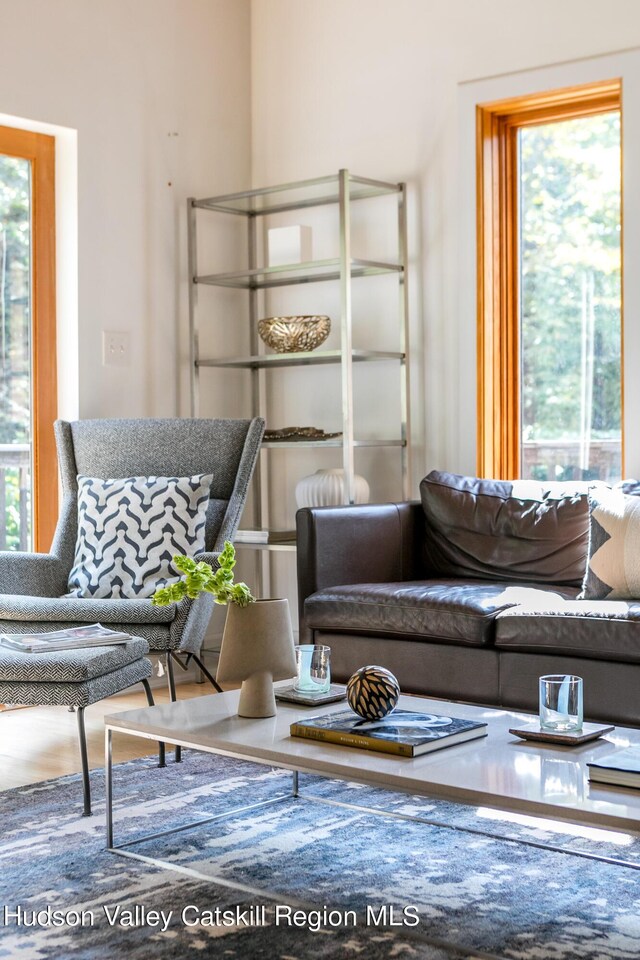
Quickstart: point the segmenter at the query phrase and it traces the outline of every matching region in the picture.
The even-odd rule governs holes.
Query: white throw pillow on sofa
[[[151,597],[158,587],[177,580],[180,575],[172,563],[173,555],[181,553],[193,555],[205,550],[205,525],[212,478],[211,474],[183,478],[150,476],[106,480],[78,476],[78,531],[73,569],[69,576],[69,596],[98,599],[114,598],[137,599]]]
[[[607,599],[640,599],[640,496],[623,493],[624,488],[633,489],[634,480],[612,489],[592,488],[589,493],[589,509],[590,523],[588,561],[580,599],[594,600]]]

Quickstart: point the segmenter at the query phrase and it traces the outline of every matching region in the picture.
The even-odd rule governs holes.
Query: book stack
[[[290,736],[305,738],[383,752],[405,757],[413,757],[487,735],[487,723],[397,709],[380,720],[372,721],[364,720],[350,710],[297,721],[290,726]]]
[[[234,539],[236,543],[273,544],[294,542],[296,538],[296,534],[295,530],[270,531],[262,529],[256,530],[237,530]]]
[[[587,763],[590,781],[617,786],[640,788],[640,746],[631,746],[605,755],[598,760]]]
[[[36,634],[0,634],[0,646],[17,652],[29,654],[60,651],[104,646],[121,645],[131,639],[131,635],[121,632],[113,631],[98,623],[79,627],[73,627],[62,630]]]

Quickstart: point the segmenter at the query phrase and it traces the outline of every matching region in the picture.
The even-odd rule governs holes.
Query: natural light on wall
[[[588,479],[615,480],[621,476],[621,188],[620,112],[612,112],[522,127],[518,131],[518,236],[519,254],[521,471],[523,477],[541,480]]]

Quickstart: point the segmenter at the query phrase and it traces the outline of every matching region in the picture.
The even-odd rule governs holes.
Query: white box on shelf
[[[312,260],[312,228],[308,226],[298,225],[284,227],[270,228],[267,232],[268,266],[274,266],[308,262]]]

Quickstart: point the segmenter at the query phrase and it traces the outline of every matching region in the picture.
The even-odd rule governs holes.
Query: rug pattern
[[[290,798],[291,775],[252,763],[188,752],[183,763],[159,770],[151,756],[115,767],[116,842],[222,813],[230,815],[197,828],[135,845],[131,850],[181,866],[183,873],[105,852],[103,771],[92,774],[96,816],[88,820],[79,816],[80,778],[73,776],[0,793],[0,956],[28,960],[90,960],[124,955],[132,960],[216,956],[237,960],[381,960],[387,958],[438,960],[636,960],[640,955],[640,872],[621,866],[575,857],[569,851],[581,850],[640,864],[640,838],[497,814],[486,810],[311,777],[300,777],[305,798]],[[314,795],[496,834],[485,836],[314,802]],[[19,906],[28,920],[33,911],[58,910],[73,921],[70,911],[85,912],[86,926],[19,926],[13,916]],[[207,911],[228,910],[227,923],[207,925]],[[287,798],[266,806],[233,813],[238,807],[282,796]],[[140,909],[158,912],[158,926],[141,922]],[[544,851],[513,840],[553,844],[564,851]],[[301,910],[301,926],[292,926],[286,911]],[[324,918],[313,911],[336,910],[336,926]]]

